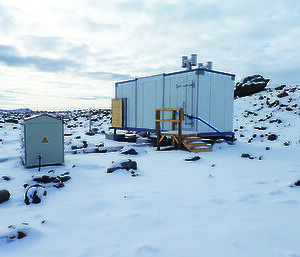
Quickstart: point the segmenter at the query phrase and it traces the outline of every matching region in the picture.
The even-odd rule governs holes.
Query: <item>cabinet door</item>
[[[112,99],[112,127],[117,127],[122,128],[123,126],[123,99],[121,98],[119,99]]]

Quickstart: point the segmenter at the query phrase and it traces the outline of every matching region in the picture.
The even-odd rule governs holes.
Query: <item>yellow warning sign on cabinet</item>
[[[44,136],[44,140],[43,138],[42,143],[48,143],[47,137],[46,139]]]

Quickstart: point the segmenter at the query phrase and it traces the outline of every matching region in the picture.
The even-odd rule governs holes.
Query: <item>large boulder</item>
[[[255,93],[261,92],[267,85],[270,80],[271,79],[266,79],[262,77],[264,76],[258,75],[252,75],[254,76],[249,76],[243,79],[242,82],[238,82],[235,87],[234,93],[234,97],[242,97],[251,95]]]
[[[8,191],[4,189],[5,190],[0,190],[0,204],[4,202],[9,200],[10,196],[10,195],[9,191]]]

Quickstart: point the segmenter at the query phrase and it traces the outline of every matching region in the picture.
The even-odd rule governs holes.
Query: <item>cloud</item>
[[[14,18],[12,13],[12,9],[4,6],[0,4],[0,31],[5,32],[3,33],[9,32],[14,26],[15,28],[15,23]]]
[[[67,70],[71,70],[79,67],[79,64],[70,59],[60,58],[50,58],[38,56],[21,56],[16,48],[12,46],[6,45],[0,45],[0,62],[8,66],[15,67],[33,67],[39,71],[50,72],[59,72]]]
[[[84,72],[86,73],[81,73],[81,76],[85,76],[91,78],[101,80],[127,80],[133,77],[127,74],[116,73],[108,72]]]

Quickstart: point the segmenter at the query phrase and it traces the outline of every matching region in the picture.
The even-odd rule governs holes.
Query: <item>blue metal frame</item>
[[[137,128],[133,128],[127,127],[119,128],[111,127],[111,129],[118,130],[138,131],[143,132],[148,132],[155,133],[158,132],[154,129]],[[216,132],[213,132],[209,133],[198,133],[200,137],[220,137],[220,133]],[[225,135],[227,137],[232,137],[232,140],[234,140],[234,136],[235,136],[234,132],[222,132],[223,135],[221,136]]]

